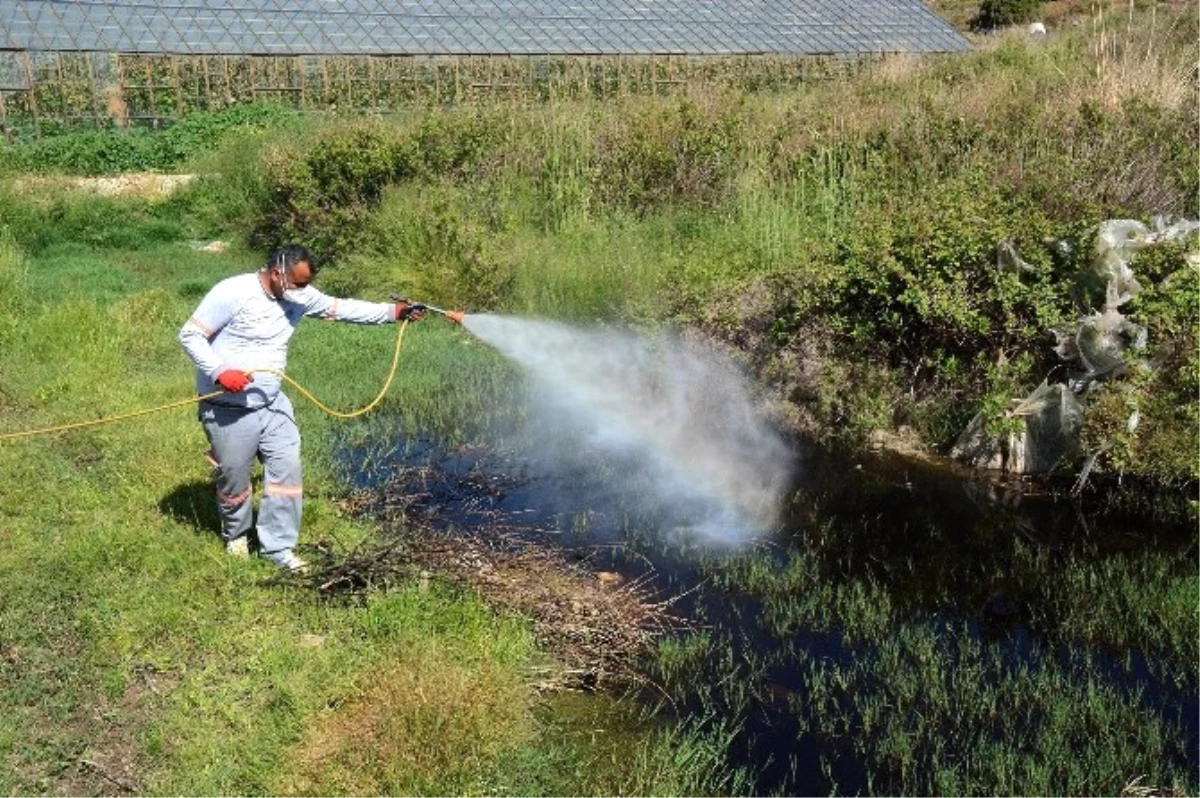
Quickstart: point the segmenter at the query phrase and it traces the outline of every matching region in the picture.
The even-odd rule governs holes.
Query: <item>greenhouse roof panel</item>
[[[694,55],[767,52],[797,55],[823,53],[939,52],[969,49],[966,39],[921,0],[607,0],[600,2],[543,0],[0,0],[0,19],[7,20],[0,37],[4,49],[35,50],[116,51],[248,54],[461,54],[532,55],[550,53],[678,53]]]

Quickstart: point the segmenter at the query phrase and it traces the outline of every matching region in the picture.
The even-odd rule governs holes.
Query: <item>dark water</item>
[[[1076,662],[1081,651],[1087,654],[1087,670],[1139,701],[1145,712],[1164,719],[1183,741],[1169,751],[1168,772],[1194,775],[1200,765],[1200,706],[1194,672],[1162,654],[1098,640],[1078,641],[1061,632],[1059,578],[1070,565],[1161,554],[1181,568],[1195,568],[1197,539],[1191,524],[1155,522],[1135,515],[1091,511],[1072,502],[997,485],[949,469],[882,454],[849,459],[797,444],[794,477],[779,524],[736,549],[711,541],[713,509],[702,501],[665,503],[653,490],[638,490],[638,462],[584,450],[548,462],[532,444],[448,448],[432,441],[411,439],[384,449],[345,445],[339,457],[355,486],[403,498],[409,519],[441,531],[499,529],[566,550],[597,568],[645,578],[661,595],[679,597],[673,611],[701,624],[729,656],[689,672],[690,684],[667,685],[679,697],[669,709],[686,717],[721,716],[739,728],[730,764],[752,768],[757,794],[839,794],[903,790],[903,782],[890,782],[852,745],[853,735],[818,735],[806,728],[795,707],[807,688],[805,664],[823,661],[850,666],[872,643],[849,643],[838,627],[779,629],[764,621],[764,597],[713,582],[713,563],[751,550],[783,567],[798,550],[813,560],[822,579],[838,584],[867,582],[884,590],[900,619],[915,619],[952,637],[963,632],[1002,651],[1005,669],[1033,668],[1048,660]]]

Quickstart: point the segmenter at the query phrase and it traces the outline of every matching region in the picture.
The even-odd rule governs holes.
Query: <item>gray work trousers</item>
[[[253,524],[251,473],[254,460],[258,458],[264,466],[263,492],[258,514],[257,535],[262,555],[273,559],[285,555],[297,544],[302,517],[302,477],[300,453],[300,435],[290,400],[281,391],[270,406],[257,409],[236,408],[203,401],[199,407],[199,417],[211,446],[210,459],[213,461],[222,538],[228,542],[245,535]]]

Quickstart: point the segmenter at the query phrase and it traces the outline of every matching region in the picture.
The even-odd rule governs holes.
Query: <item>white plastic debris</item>
[[[1145,348],[1148,336],[1145,328],[1130,321],[1115,308],[1110,307],[1102,312],[1083,317],[1075,328],[1054,330],[1057,340],[1055,351],[1061,360],[1076,367],[1071,377],[1071,385],[1078,391],[1083,391],[1093,380],[1120,375],[1135,357]]]
[[[1136,251],[1151,243],[1149,227],[1135,220],[1109,220],[1101,224],[1097,230],[1088,262],[1077,275],[1076,286],[1076,300],[1085,307],[1094,310],[1119,307],[1142,290],[1128,264],[1129,260]]]
[[[1014,399],[1010,408],[1004,412],[1006,419],[1016,422],[1016,429],[1000,440],[987,432],[984,414],[976,414],[956,442],[950,454],[975,467],[1018,474],[1046,472],[1078,450],[1078,433],[1084,408],[1067,385],[1043,383],[1025,399]]]
[[[1002,271],[1018,274],[1031,272],[1035,270],[1033,266],[1021,258],[1017,252],[1014,242],[1010,239],[1004,239],[996,246],[996,266]]]
[[[1120,376],[1132,365],[1140,362],[1149,332],[1123,315],[1119,308],[1143,289],[1128,263],[1137,251],[1149,245],[1168,241],[1188,243],[1200,227],[1200,222],[1189,220],[1170,221],[1156,216],[1151,227],[1136,220],[1116,219],[1098,225],[1087,260],[1075,278],[1075,299],[1086,312],[1069,328],[1056,330],[1056,353],[1069,367],[1067,382],[1053,385],[1044,382],[1025,399],[1015,399],[1004,415],[1017,428],[1002,439],[987,432],[986,419],[978,413],[961,433],[952,450],[952,455],[976,467],[1020,474],[1044,472],[1076,453],[1084,406],[1082,400],[1095,382]],[[1018,274],[1033,268],[1018,255],[1010,239],[997,245],[996,267]],[[1047,244],[1062,257],[1072,253],[1070,242],[1048,240]],[[1188,252],[1186,263],[1200,270],[1200,253]],[[1124,426],[1133,432],[1140,419],[1135,408]],[[1080,483],[1084,480],[1098,452],[1089,453]]]

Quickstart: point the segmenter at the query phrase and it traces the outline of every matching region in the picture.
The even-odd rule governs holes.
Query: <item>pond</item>
[[[538,544],[564,549],[599,571],[615,571],[648,585],[688,622],[688,630],[664,637],[642,666],[654,688],[642,696],[659,714],[732,732],[728,766],[748,769],[757,794],[1116,794],[1131,784],[1195,793],[1198,753],[1196,534],[1191,524],[1121,514],[985,480],[949,467],[880,452],[849,459],[797,442],[780,512],[767,527],[743,527],[700,492],[662,491],[661,467],[636,454],[594,446],[586,436],[550,445],[551,429],[533,428],[457,447],[424,437],[378,436],[341,446],[338,457],[357,488],[413,495],[408,517],[442,535],[501,526]]]

